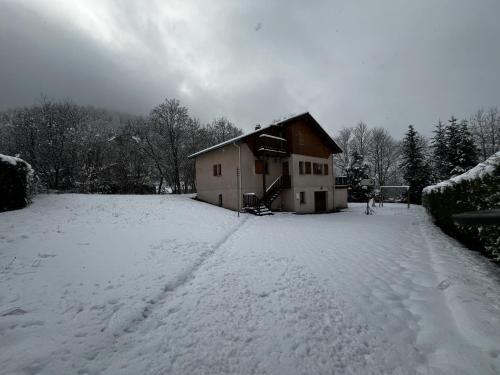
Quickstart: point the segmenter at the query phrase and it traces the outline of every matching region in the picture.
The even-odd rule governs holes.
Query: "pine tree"
[[[415,131],[413,126],[409,124],[409,128],[402,142],[402,161],[400,166],[403,172],[404,179],[409,186],[410,200],[414,203],[421,203],[421,193],[424,187],[428,185],[430,180],[430,168],[424,156],[423,144],[422,139],[419,134]]]
[[[448,151],[447,156],[446,177],[448,178],[452,176],[454,172],[453,172],[459,163],[460,134],[458,120],[452,115],[450,119],[446,128],[445,137]]]
[[[449,177],[463,173],[472,167],[477,164],[478,151],[474,143],[474,139],[468,127],[467,121],[461,121],[459,124],[453,115],[450,120],[445,133],[447,148],[447,177]]]
[[[347,171],[347,175],[350,193],[353,200],[362,200],[364,201],[367,197],[368,190],[363,190],[360,183],[363,179],[369,178],[368,171],[369,168],[366,164],[362,155],[358,151],[353,151],[351,158],[351,163]]]
[[[478,156],[478,149],[476,148],[472,133],[469,129],[467,121],[464,120],[460,123],[458,131],[459,139],[458,148],[456,154],[457,164],[452,171],[452,174],[461,174],[473,167],[477,164]]]
[[[440,181],[445,180],[449,177],[448,173],[449,169],[448,152],[449,152],[447,143],[446,138],[446,126],[439,120],[435,130],[433,131],[435,135],[433,136],[431,147],[432,147],[433,165],[433,179],[436,181]]]

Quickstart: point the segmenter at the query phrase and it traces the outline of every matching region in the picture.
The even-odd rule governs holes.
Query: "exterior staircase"
[[[271,210],[271,206],[274,201],[280,194],[283,189],[290,188],[290,176],[279,176],[266,190],[265,194],[262,198],[257,200],[253,207],[248,207],[247,211],[254,214],[258,216],[262,216],[273,215]]]

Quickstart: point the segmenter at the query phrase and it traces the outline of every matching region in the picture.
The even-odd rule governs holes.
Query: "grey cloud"
[[[428,135],[439,117],[445,119],[452,113],[459,117],[469,115],[480,106],[500,105],[500,51],[496,46],[500,33],[500,24],[496,19],[500,11],[500,3],[494,1],[474,2],[449,1],[323,2],[306,3],[295,1],[257,2],[253,1],[199,2],[128,1],[97,3],[94,16],[104,20],[101,24],[108,40],[101,40],[89,30],[74,24],[74,18],[56,17],[57,3],[47,2],[43,9],[34,2],[1,2],[0,23],[0,108],[30,104],[42,93],[57,98],[70,97],[80,103],[107,107],[126,112],[143,114],[166,97],[178,97],[203,123],[223,114],[248,131],[257,123],[266,123],[283,115],[309,110],[332,132],[362,120],[373,126],[384,126],[400,137],[410,123]],[[79,7],[75,7],[73,16],[79,18]]]

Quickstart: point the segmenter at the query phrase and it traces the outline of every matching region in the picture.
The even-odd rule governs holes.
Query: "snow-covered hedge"
[[[33,170],[29,164],[23,160],[19,158],[0,154],[0,211],[4,211],[23,208],[29,204],[33,188]]]
[[[422,199],[424,205],[434,218],[437,224],[446,232],[472,247],[478,248],[497,261],[500,261],[500,227],[496,226],[456,225],[453,221],[451,215],[461,212],[500,208],[500,152],[497,152],[485,161],[463,174],[424,189]]]

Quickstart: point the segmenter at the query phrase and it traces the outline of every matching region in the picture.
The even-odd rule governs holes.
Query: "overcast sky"
[[[362,120],[370,126],[385,126],[399,138],[410,123],[428,135],[438,118],[447,119],[452,112],[458,117],[468,116],[481,106],[500,105],[500,1],[440,0],[418,1],[198,1],[60,0],[46,1],[0,0],[0,109],[34,103],[42,93],[54,99],[70,98],[80,104],[88,104],[134,114],[147,114],[151,108],[166,98],[179,98],[202,123],[223,115],[248,132],[257,123],[266,124],[281,116],[308,111],[331,133]]]

